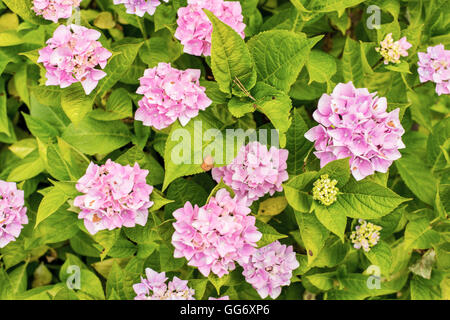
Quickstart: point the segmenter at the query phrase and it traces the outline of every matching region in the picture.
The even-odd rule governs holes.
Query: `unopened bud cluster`
[[[323,174],[318,180],[314,182],[313,193],[313,199],[320,201],[323,205],[328,206],[334,203],[337,199],[337,195],[339,190],[335,185],[339,182],[335,179],[331,180],[328,176],[328,174]]]

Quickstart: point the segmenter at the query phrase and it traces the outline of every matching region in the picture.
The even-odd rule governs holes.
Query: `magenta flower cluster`
[[[309,141],[314,141],[316,150],[314,154],[319,158],[321,167],[334,160],[350,157],[350,165],[351,171],[356,180],[360,180],[377,171],[386,173],[393,161],[402,157],[398,150],[405,147],[401,139],[404,131],[399,119],[399,108],[387,113],[387,100],[383,97],[376,97],[376,93],[371,93],[365,88],[355,88],[351,82],[345,84],[340,83],[334,89],[331,95],[323,94],[319,101],[317,110],[313,113],[313,117],[319,124],[308,131],[305,136]]]
[[[92,234],[105,229],[110,230],[124,226],[127,227],[133,227],[137,224],[144,226],[146,224],[148,216],[148,209],[154,204],[149,198],[154,188],[146,183],[146,177],[148,174],[148,170],[141,169],[137,163],[132,167],[128,165],[123,166],[108,159],[106,163],[100,166],[91,162],[84,176],[80,178],[76,186],[77,190],[84,194],[74,198],[74,205],[82,210],[78,217],[84,220],[84,224],[87,230]]]
[[[251,284],[263,299],[269,296],[274,299],[280,295],[281,291],[281,287],[289,285],[292,275],[292,271],[298,268],[299,264],[292,246],[282,245],[278,240],[268,245],[257,250],[251,257],[248,263],[243,265],[244,270],[243,274],[247,282]]]
[[[220,20],[232,28],[244,38],[246,37],[244,31],[246,26],[243,22],[242,9],[239,1],[209,0],[188,0],[188,6],[179,8],[178,11],[178,18],[177,22],[178,26],[175,33],[175,38],[179,39],[184,48],[184,52],[193,55],[200,56],[202,55],[207,56],[211,56],[211,36],[213,28],[212,24],[202,9],[206,9],[210,11]]]
[[[57,23],[59,19],[65,19],[71,17],[73,8],[78,8],[82,0],[33,0],[33,5],[32,9],[34,10],[37,15],[42,15],[44,19],[52,21],[55,23]]]
[[[24,206],[24,192],[17,189],[16,183],[12,182],[7,182],[0,180],[0,248],[5,247],[10,242],[15,240],[19,235],[23,227],[23,224],[28,224],[28,219],[26,213],[27,209]]]
[[[198,115],[199,110],[205,110],[212,102],[205,93],[205,88],[199,85],[199,79],[201,74],[200,70],[194,69],[188,69],[184,71],[173,68],[169,63],[159,63],[157,67],[145,70],[144,76],[140,78],[140,86],[136,92],[145,96],[139,101],[139,108],[135,114],[135,119],[141,121],[147,126],[152,126],[159,130],[167,127],[178,119],[184,127],[190,119]]]
[[[445,94],[450,94],[450,50],[445,50],[444,45],[440,44],[433,47],[428,47],[426,53],[422,52],[417,53],[419,57],[418,66],[419,66],[418,71],[420,82],[424,82],[431,81],[436,84],[436,92],[438,95]]]
[[[86,94],[90,94],[97,85],[99,80],[106,76],[106,72],[94,68],[98,65],[103,69],[106,65],[108,60],[112,54],[107,49],[103,48],[101,44],[98,40],[101,35],[98,31],[73,24],[69,26],[60,25],[55,31],[52,38],[47,41],[47,46],[39,51],[38,63],[43,63],[46,70],[46,85],[58,85],[62,88],[67,87],[76,82],[81,82]]]
[[[185,257],[191,266],[197,267],[204,276],[208,276],[211,271],[220,277],[235,269],[235,262],[242,264],[248,263],[249,259],[262,235],[255,226],[255,217],[250,215],[251,210],[246,204],[246,198],[237,197],[232,198],[226,189],[220,189],[204,207],[193,206],[188,201],[184,206],[173,213],[176,220],[173,224],[175,231],[172,237],[172,243],[175,248],[174,254],[175,258]]]
[[[242,147],[234,160],[229,165],[212,169],[212,176],[218,183],[223,179],[224,183],[232,188],[237,196],[246,198],[249,205],[261,197],[268,193],[272,195],[277,191],[282,191],[282,183],[288,179],[287,166],[286,161],[288,157],[288,150],[284,149],[278,149],[272,145],[268,151],[267,146],[255,141]]]
[[[150,15],[154,15],[156,8],[162,3],[158,0],[115,0],[112,2],[116,5],[120,4],[124,4],[125,7],[128,14],[134,14],[140,17],[144,16],[146,12]],[[167,3],[169,1],[167,0],[161,0]]]
[[[141,282],[133,285],[133,288],[136,294],[135,300],[195,300],[193,296],[196,291],[188,287],[188,281],[179,279],[175,276],[171,282],[165,283],[169,279],[165,276],[165,272],[159,273],[149,268],[145,268],[146,278],[141,277]]]

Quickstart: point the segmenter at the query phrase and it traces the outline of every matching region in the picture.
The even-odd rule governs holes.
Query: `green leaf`
[[[428,160],[431,165],[431,169],[433,172],[437,170],[444,169],[449,167],[449,158],[448,156],[450,152],[450,118],[445,118],[439,122],[433,127],[432,132],[428,137],[427,144],[427,152]]]
[[[306,63],[306,67],[308,71],[310,78],[309,84],[313,81],[321,83],[326,83],[330,81],[332,76],[336,73],[337,70],[336,59],[332,56],[322,51],[318,50],[312,50],[309,58]]]
[[[46,194],[42,200],[39,206],[36,218],[35,228],[44,220],[57,211],[68,199],[68,196],[60,189],[55,187],[50,189],[52,190]]]
[[[407,152],[403,153],[401,158],[395,161],[396,166],[400,175],[408,187],[419,199],[428,204],[433,205],[435,199],[437,182],[431,172],[430,168],[424,164],[423,159],[417,155],[412,153]]]
[[[318,220],[329,230],[335,234],[344,242],[344,235],[346,227],[347,221],[346,213],[341,210],[336,210],[330,209],[332,205],[329,207],[315,202],[314,205],[315,214]]]
[[[284,193],[288,202],[291,207],[298,211],[307,213],[311,211],[311,207],[313,200],[312,196],[308,193],[312,190],[312,183],[317,177],[317,172],[311,171],[291,178],[288,182],[283,184]]]
[[[4,133],[9,136],[9,126],[7,112],[7,106],[6,101],[7,103],[5,87],[5,82],[3,78],[0,78],[0,133]]]
[[[84,293],[93,298],[93,299],[97,299],[104,300],[105,297],[101,281],[97,276],[84,265],[78,257],[69,253],[66,253],[67,258],[65,262],[61,268],[59,274],[61,281],[66,282],[70,276],[76,276],[76,269],[69,269],[70,266],[78,267],[80,272],[79,276],[80,282],[80,288],[78,292]]]
[[[332,236],[326,240],[325,244],[322,249],[318,254],[316,258],[313,262],[311,266],[322,267],[333,267],[337,265],[343,261],[347,254],[348,250],[348,243],[343,243],[338,237]]]
[[[63,139],[82,152],[89,155],[98,154],[106,154],[115,150],[125,145],[131,141],[131,134],[125,124],[119,121],[115,121],[105,122],[92,119],[86,117],[77,127],[73,124],[69,125],[63,134]]]
[[[49,123],[45,121],[24,113],[22,113],[28,128],[33,135],[41,140],[42,142],[47,143],[54,141],[59,134],[58,130],[53,126]]]
[[[328,174],[329,178],[337,180],[338,182],[336,186],[339,188],[341,188],[346,185],[350,178],[350,171],[349,158],[342,158],[344,159],[335,160],[330,162],[326,165],[319,171],[318,176],[325,175],[323,174]]]
[[[32,178],[44,171],[44,165],[37,151],[33,151],[29,155],[19,162],[17,166],[9,173],[7,181],[11,181],[18,182]]]
[[[308,10],[318,12],[332,12],[334,11],[343,12],[344,9],[355,6],[360,3],[364,1],[362,0],[311,0],[306,7]],[[299,0],[300,3],[301,0]]]
[[[299,212],[294,210],[295,216],[300,232],[301,237],[307,252],[308,260],[308,264],[315,260],[321,250],[324,246],[329,234],[328,230],[319,222],[315,215],[311,213],[307,213]]]
[[[406,248],[411,249],[427,249],[438,243],[440,239],[439,233],[432,229],[427,218],[419,218],[412,221],[410,221],[406,227],[405,234],[405,244]]]
[[[439,286],[442,279],[442,274],[435,270],[432,274],[431,279],[428,280],[416,275],[412,278],[410,283],[411,299],[414,300],[442,300],[442,294],[441,290]]]
[[[94,97],[101,96],[105,92],[116,84],[121,78],[124,73],[127,72],[130,67],[133,63],[143,43],[140,39],[131,38],[127,38],[120,41],[115,42],[112,47],[115,55],[111,58],[104,70],[106,72],[107,76],[100,80],[94,92]]]
[[[28,263],[24,263],[16,268],[11,272],[9,274],[10,289],[9,293],[13,298],[17,297],[17,295],[22,293],[26,291],[27,287],[27,282],[28,278],[27,269]]]
[[[255,224],[258,230],[258,231],[262,233],[262,238],[258,241],[257,246],[260,248],[272,243],[273,242],[279,239],[282,239],[288,237],[285,235],[281,234],[274,228],[268,224],[265,223],[257,219]]]
[[[23,19],[32,23],[37,24],[50,24],[50,21],[48,21],[36,15],[34,11],[31,9],[33,5],[31,1],[27,1],[7,0],[3,0],[3,3],[7,5],[11,11],[12,11],[18,15]]]
[[[304,165],[304,161],[307,155],[313,144],[311,142],[304,138],[304,135],[309,129],[306,123],[303,119],[300,113],[299,109],[293,109],[292,123],[286,133],[286,149],[290,152],[287,161],[287,170],[289,174],[293,175],[297,175],[301,173]]]
[[[349,37],[347,37],[342,57],[342,73],[344,81],[347,82],[352,81],[355,87],[364,87],[364,82],[363,65],[361,57],[361,52],[359,43]]]
[[[308,40],[305,35],[283,30],[274,30],[261,33],[253,37],[247,44],[255,62],[256,69],[259,81],[262,81],[276,88],[285,92],[289,92],[290,87],[294,83],[307,59],[311,48],[319,41],[321,37],[316,37]]]
[[[80,123],[84,118],[92,109],[93,101],[93,97],[87,96],[80,83],[76,83],[67,88],[62,91],[61,100],[61,105],[65,113],[70,120],[76,125]]]
[[[133,117],[132,102],[130,97],[127,92],[124,88],[120,88],[113,91],[107,101],[106,107],[104,110],[99,108],[95,109],[91,112],[89,116],[97,120],[106,121],[119,120],[130,117]]]
[[[363,180],[358,182],[351,180],[342,188],[341,193],[337,197],[337,201],[327,208],[332,212],[341,212],[352,218],[373,219],[379,218],[386,215],[395,209],[400,204],[408,200],[398,195],[389,189],[378,184],[367,180]]]
[[[392,263],[392,255],[390,247],[387,243],[383,241],[379,241],[375,246],[371,248],[369,252],[363,251],[365,255],[372,264],[377,266],[381,268],[381,273],[385,275],[389,275],[390,268]]]
[[[205,152],[209,149],[217,165],[223,165],[226,152],[226,145],[220,132],[206,141],[204,139],[204,133],[209,129],[216,129],[221,127],[221,124],[214,118],[210,116],[205,112],[200,112],[198,116],[184,127],[178,121],[173,124],[166,142],[164,157],[165,165],[165,174],[163,186],[163,192],[171,182],[179,177],[195,174],[203,172],[201,166]]]
[[[221,21],[217,18],[208,10],[204,10],[213,25],[213,30],[211,40],[211,65],[214,76],[219,85],[220,89],[225,93],[232,93],[238,96],[245,96],[245,92],[238,88],[235,81],[239,81],[246,90],[250,91],[256,83],[256,73],[253,62],[249,50],[240,35],[235,32],[232,28]]]

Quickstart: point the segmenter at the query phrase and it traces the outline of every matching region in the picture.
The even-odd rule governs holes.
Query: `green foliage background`
[[[262,246],[277,239],[294,246],[300,264],[289,287],[285,287],[279,299],[302,299],[314,296],[318,299],[448,299],[450,295],[450,253],[448,212],[450,208],[449,140],[450,128],[448,96],[437,97],[432,82],[418,87],[417,52],[440,43],[450,47],[450,2],[443,0],[383,1],[337,0],[241,0],[246,27],[246,41],[209,13],[213,26],[212,57],[207,59],[183,54],[182,47],[173,36],[176,26],[176,9],[187,4],[185,0],[172,0],[159,6],[154,16],[139,17],[126,14],[123,5],[113,5],[111,0],[83,0],[81,7],[81,24],[101,31],[101,43],[114,53],[105,70],[108,74],[88,97],[78,83],[64,89],[45,85],[45,69],[37,63],[38,53],[57,26],[36,16],[31,10],[31,0],[0,0],[0,179],[17,182],[25,192],[29,221],[18,239],[0,250],[0,299],[134,299],[133,286],[147,267],[189,280],[197,299],[226,295],[233,299],[259,299],[258,294],[242,277],[240,268],[221,279],[212,276],[205,278],[195,269],[187,266],[185,259],[174,259],[171,243],[173,212],[187,201],[203,206],[216,184],[198,165],[176,165],[169,160],[170,149],[175,145],[170,136],[181,125],[176,123],[166,130],[155,131],[132,119],[139,97],[135,92],[144,71],[160,62],[170,62],[178,69],[197,68],[202,70],[202,82],[214,104],[195,119],[202,120],[204,130],[211,128],[278,128],[282,147],[289,149],[288,169],[290,177],[282,192],[259,200],[252,207],[264,236],[258,245]],[[310,116],[322,94],[331,91],[337,83],[349,81],[387,98],[389,110],[400,108],[406,148],[387,174],[378,173],[358,182],[350,176],[347,159],[333,162],[321,169],[304,134],[315,123]],[[70,204],[77,193],[74,183],[83,175],[90,160],[101,164],[109,158],[123,164],[138,163],[150,172],[147,182],[157,189],[152,195],[153,205],[147,226],[100,232],[91,237]],[[396,40],[405,35],[413,46],[401,64],[385,66],[377,64],[380,57],[374,49],[390,31]],[[368,253],[353,249],[348,237],[359,217],[382,226],[381,241]],[[312,182],[325,172],[337,180],[342,193],[334,205],[326,207],[312,201]],[[70,264],[81,267],[81,289],[73,291],[65,286]],[[381,10],[381,29],[367,29],[367,8],[375,3]],[[381,288],[371,290],[366,286],[370,264],[381,268]],[[244,93],[234,82],[237,77],[249,93]],[[185,128],[194,132],[192,121]]]

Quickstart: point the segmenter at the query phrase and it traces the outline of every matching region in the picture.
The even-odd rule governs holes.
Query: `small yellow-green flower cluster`
[[[354,244],[354,248],[359,249],[362,247],[366,252],[370,251],[371,247],[375,246],[380,238],[380,234],[379,231],[383,228],[373,224],[364,220],[360,219],[358,221],[360,225],[355,227],[355,231],[352,232],[350,238]]]
[[[337,196],[339,189],[335,186],[339,182],[335,179],[331,180],[328,176],[328,174],[323,174],[318,180],[314,182],[314,186],[312,191],[313,193],[313,199],[320,201],[323,205],[328,206],[335,202],[337,200]]]
[[[408,56],[407,50],[411,47],[411,43],[407,42],[406,37],[404,37],[397,41],[394,41],[392,37],[392,33],[389,33],[384,40],[380,42],[380,47],[375,48],[376,51],[379,52],[384,59],[384,64],[388,64],[389,62],[396,63],[400,63],[400,58],[403,56]]]

